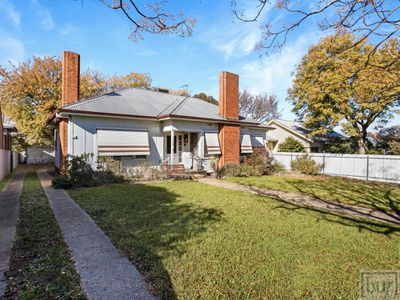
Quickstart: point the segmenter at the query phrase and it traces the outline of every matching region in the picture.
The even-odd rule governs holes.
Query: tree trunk
[[[359,154],[366,154],[367,150],[368,150],[367,139],[367,130],[363,128],[362,130],[360,139],[358,141],[358,146]]]

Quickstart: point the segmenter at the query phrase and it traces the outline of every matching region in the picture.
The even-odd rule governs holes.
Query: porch
[[[163,136],[164,143],[163,166],[169,166],[170,170],[180,171],[201,172],[208,172],[206,173],[214,172],[210,164],[210,157],[221,154],[220,149],[217,132],[187,131],[175,130],[171,129],[168,131],[164,131]]]

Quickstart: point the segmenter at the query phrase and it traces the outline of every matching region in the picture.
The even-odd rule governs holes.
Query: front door
[[[166,143],[165,147],[166,151],[166,156],[168,160],[168,163],[170,163],[171,154],[173,157],[174,164],[177,164],[182,163],[182,154],[184,151],[184,134],[182,133],[175,132],[174,135],[174,153],[171,153],[171,136],[169,133],[166,137]]]

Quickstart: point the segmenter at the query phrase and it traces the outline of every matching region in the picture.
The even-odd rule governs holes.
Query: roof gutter
[[[93,112],[74,110],[65,109],[62,108],[55,112],[48,122],[49,123],[53,122],[55,119],[62,118],[66,118],[66,115],[86,115],[103,117],[105,116],[118,118],[133,119],[141,119],[162,121],[172,119],[178,119],[191,121],[196,120],[206,122],[212,122],[228,124],[241,125],[245,125],[254,126],[260,129],[260,123],[247,122],[236,120],[223,120],[219,119],[205,118],[186,116],[172,114],[168,114],[156,116],[148,116],[125,114],[120,114],[97,112]]]

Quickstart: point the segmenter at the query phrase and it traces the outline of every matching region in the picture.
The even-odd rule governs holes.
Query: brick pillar
[[[239,106],[238,102],[239,84],[239,75],[227,72],[221,72],[219,80],[219,114],[226,119],[238,121],[239,117]],[[221,154],[219,162],[219,167],[221,167],[227,163],[240,163],[240,125],[226,124],[221,123],[219,126],[219,138],[221,150]]]
[[[64,50],[62,60],[62,97],[61,106],[64,106],[68,104],[73,103],[79,100],[80,84],[80,55],[77,53],[66,51]],[[68,155],[68,119],[62,119],[59,124],[60,151],[61,153],[61,166]]]

